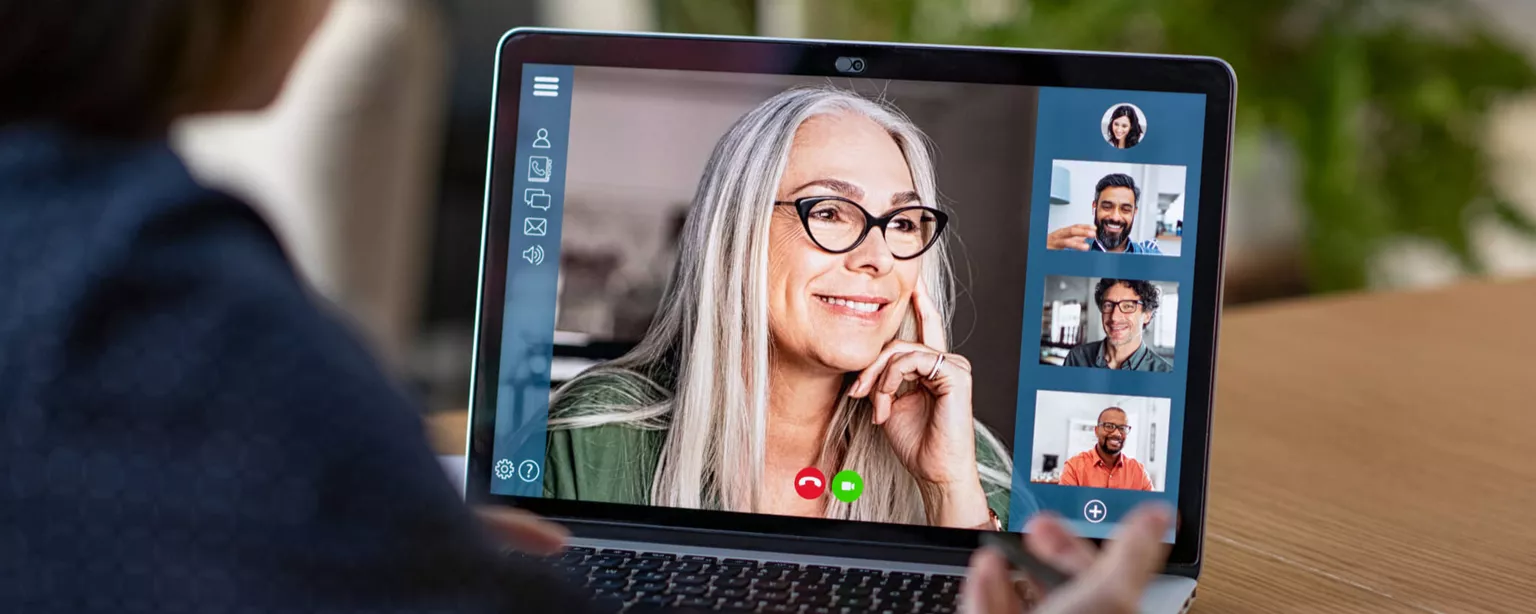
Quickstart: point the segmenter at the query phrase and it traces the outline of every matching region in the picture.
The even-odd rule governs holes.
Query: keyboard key
[[[568,552],[586,554],[591,554],[595,552],[595,549],[590,547],[574,546],[567,546],[564,551]]]
[[[681,561],[705,564],[718,564],[719,562],[717,558],[708,556],[698,555],[685,555],[677,558]]]
[[[600,590],[604,589],[611,590],[623,589],[629,582],[623,578],[600,578],[594,580],[587,585],[593,589]]]
[[[633,558],[627,560],[621,567],[638,571],[653,571],[661,569],[668,562],[658,559]]]
[[[828,575],[822,572],[805,570],[787,573],[784,577],[787,580],[804,583],[811,583],[820,582],[826,579]]]
[[[678,574],[672,579],[673,583],[681,585],[707,585],[711,579],[708,575],[695,574]]]
[[[636,601],[636,605],[647,606],[669,606],[677,601],[677,597],[668,595],[648,595]]]
[[[811,595],[830,594],[835,586],[831,584],[821,583],[806,583],[795,585],[795,591],[800,594],[807,595]]]
[[[631,579],[636,582],[665,582],[671,575],[665,572],[647,571],[643,571],[632,574]]]
[[[621,557],[626,558],[637,556],[637,552],[629,550],[615,549],[603,549],[599,551],[600,555]]]
[[[859,597],[855,598],[841,599],[837,605],[850,609],[866,611],[873,607],[873,602],[870,598]]]
[[[779,569],[789,571],[797,571],[802,568],[797,564],[785,562],[766,562],[761,566],[772,569]]]
[[[762,579],[781,579],[787,574],[786,570],[761,567],[750,571],[748,575],[755,578]]]
[[[826,593],[818,594],[797,593],[794,602],[806,606],[818,606],[831,607],[835,602],[836,598],[831,595]]]
[[[750,596],[751,592],[748,588],[727,587],[725,588],[718,588],[710,593],[714,596],[726,599],[744,599]]]
[[[793,586],[791,582],[784,580],[759,580],[752,584],[756,588],[760,590],[767,590],[782,591],[787,590]]]
[[[600,555],[589,558],[586,563],[594,567],[612,567],[616,568],[624,565],[625,559],[621,557]]]
[[[671,586],[664,581],[657,581],[655,582],[639,582],[635,583],[630,587],[632,592],[659,593],[664,592]]]
[[[709,593],[709,587],[702,585],[674,585],[668,592],[671,594],[686,596],[702,596]]]
[[[716,599],[705,597],[684,597],[677,602],[676,606],[686,608],[710,608],[716,604]]]
[[[720,605],[720,609],[730,609],[752,611],[758,610],[758,601],[747,599],[737,599],[735,600],[728,600],[724,603]]]
[[[566,552],[559,557],[556,562],[559,564],[570,564],[579,563],[585,560],[589,556],[585,553],[573,552]]]
[[[665,563],[660,571],[669,571],[684,574],[695,574],[701,572],[704,567],[702,563],[674,561]]]
[[[732,558],[728,558],[720,561],[720,565],[728,567],[755,567],[759,566],[759,562],[746,559]]]
[[[839,596],[845,597],[868,597],[873,595],[874,591],[868,587],[847,585],[834,586],[833,593]]]
[[[793,614],[799,612],[799,606],[795,605],[779,604],[771,604],[760,610],[760,612],[775,614]]]
[[[646,559],[665,560],[674,560],[678,557],[672,553],[652,552],[643,552],[638,554],[638,558]]]
[[[729,577],[724,577],[716,576],[711,583],[714,586],[724,588],[746,588],[752,584],[751,580],[745,578]]]
[[[918,581],[925,580],[927,576],[925,574],[913,572],[890,572],[887,576],[891,578],[898,578],[907,580]]]
[[[948,604],[935,604],[927,607],[928,611],[935,614],[953,614],[956,610],[955,606]]]
[[[811,571],[815,571],[830,574],[840,574],[844,571],[842,568],[838,567],[822,565],[807,565],[804,570]]]
[[[885,578],[885,574],[880,573],[874,569],[848,569],[848,574],[845,574],[843,583],[878,583]]]
[[[629,577],[630,571],[622,569],[598,569],[593,572],[591,577],[595,579],[623,579]]]
[[[772,603],[787,603],[792,596],[786,591],[758,591],[754,593],[753,597],[761,601]]]

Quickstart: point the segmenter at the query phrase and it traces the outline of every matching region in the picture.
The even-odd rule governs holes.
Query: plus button
[[[1087,520],[1092,523],[1097,523],[1102,522],[1107,515],[1107,508],[1104,503],[1098,500],[1091,500],[1084,506],[1084,515]]]

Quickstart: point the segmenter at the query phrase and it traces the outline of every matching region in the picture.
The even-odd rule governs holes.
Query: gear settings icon
[[[497,478],[504,480],[508,480],[514,477],[516,471],[515,466],[509,459],[504,458],[497,461],[492,468]]]

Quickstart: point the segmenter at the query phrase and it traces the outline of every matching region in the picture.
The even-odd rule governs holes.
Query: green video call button
[[[860,475],[853,470],[843,470],[835,475],[832,481],[831,488],[832,495],[841,501],[848,503],[855,501],[861,496],[864,489],[864,484]]]

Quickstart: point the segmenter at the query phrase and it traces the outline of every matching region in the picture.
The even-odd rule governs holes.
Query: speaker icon
[[[542,247],[538,245],[535,245],[522,252],[522,256],[526,261],[535,266],[540,265],[545,261],[545,253]]]

